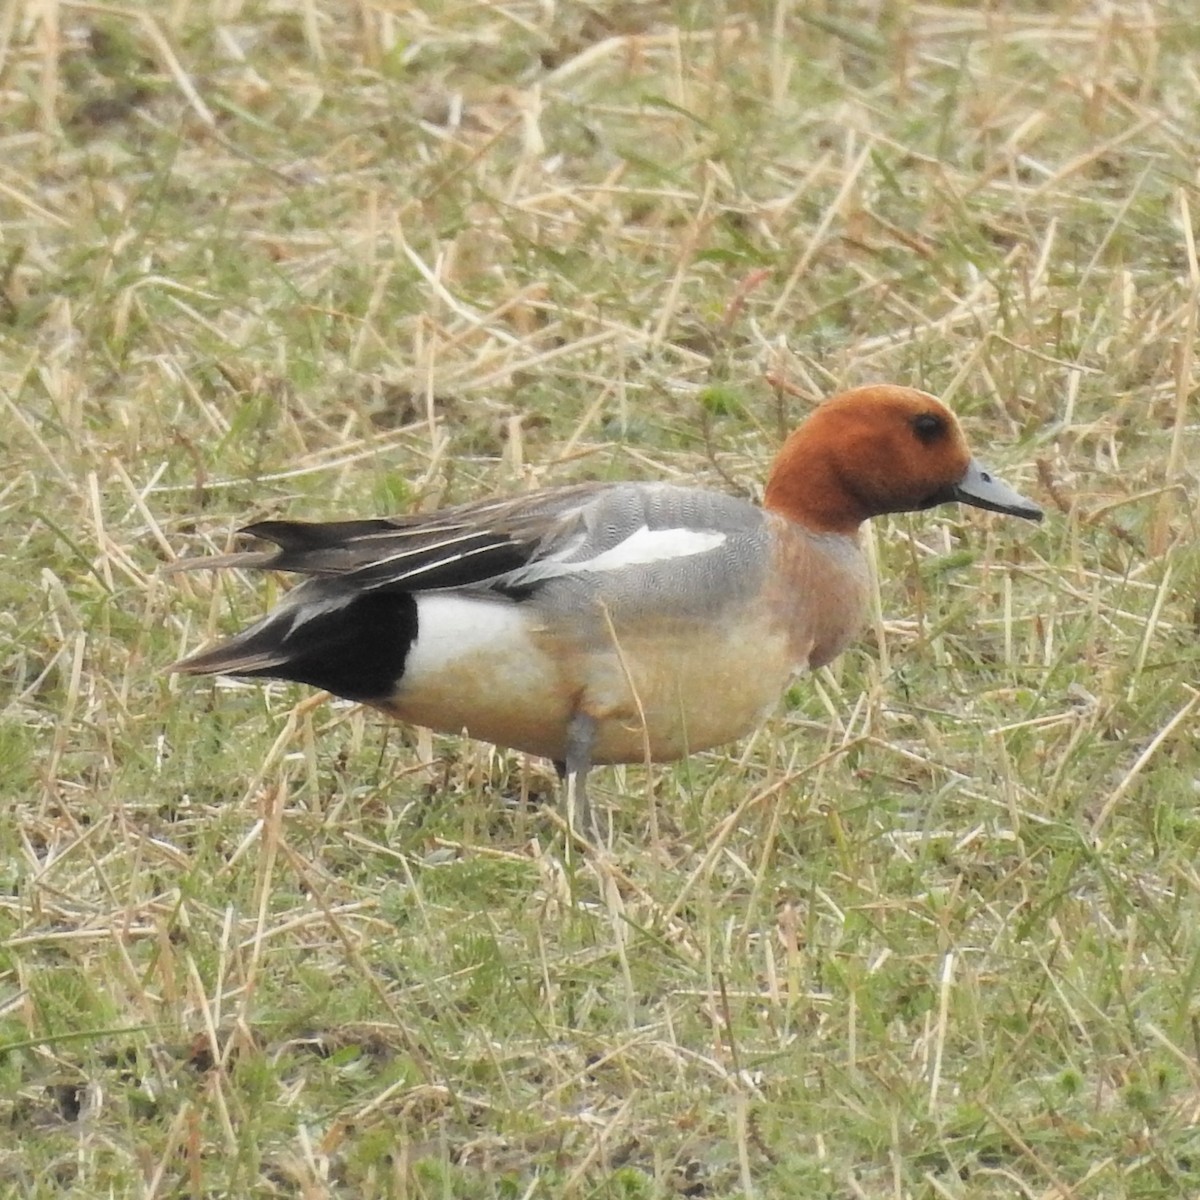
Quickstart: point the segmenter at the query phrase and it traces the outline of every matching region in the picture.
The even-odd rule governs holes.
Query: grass
[[[0,779],[0,1189],[7,1195],[533,1197],[1172,1198],[1200,1192],[1200,886],[1196,342],[1200,33],[1184,0],[991,6],[624,3],[17,3],[0,18],[0,402],[3,414]],[[172,658],[263,610],[276,583],[158,573],[164,560],[227,546],[233,528],[270,513],[313,518],[395,511],[582,478],[683,478],[754,495],[778,440],[821,394],[880,377],[946,396],[988,462],[1050,510],[1042,528],[951,508],[875,523],[881,618],[832,669],[798,682],[761,733],[673,767],[598,772],[594,786],[613,811],[612,854],[579,861],[537,802],[554,789],[545,765],[480,745],[424,736],[303,691],[166,678]]]

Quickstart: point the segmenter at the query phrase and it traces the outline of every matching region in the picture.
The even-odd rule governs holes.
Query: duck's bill
[[[958,501],[984,509],[1037,521],[1043,518],[1043,510],[990,473],[977,460],[972,460],[962,480],[951,489],[952,497]]]

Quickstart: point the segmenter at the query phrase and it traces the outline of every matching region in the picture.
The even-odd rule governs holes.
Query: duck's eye
[[[938,414],[926,412],[915,416],[912,420],[911,425],[918,439],[927,444],[941,437],[946,432],[946,423],[943,417]]]

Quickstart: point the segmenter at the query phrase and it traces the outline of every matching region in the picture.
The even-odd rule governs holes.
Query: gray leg
[[[592,764],[591,753],[596,733],[596,720],[584,713],[576,713],[571,719],[568,729],[565,762],[554,764],[565,782],[565,816],[570,829],[587,840],[598,834],[586,793],[586,776]]]

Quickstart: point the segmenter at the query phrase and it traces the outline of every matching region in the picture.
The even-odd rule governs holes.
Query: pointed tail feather
[[[194,675],[221,674],[239,676],[269,676],[270,669],[285,666],[288,656],[281,651],[254,650],[242,644],[242,634],[234,638],[174,662],[166,668],[167,672]]]
[[[184,557],[162,565],[159,569],[161,574],[165,575],[202,570],[233,568],[246,569],[265,569],[272,566],[276,553],[272,551],[236,551],[224,555]]]
[[[219,674],[250,678],[266,678],[306,683],[355,701],[377,701],[389,698],[403,674],[407,655],[417,633],[417,607],[414,597],[406,593],[360,593],[315,580],[294,590],[279,608],[233,637],[172,664],[168,671],[194,675]]]

